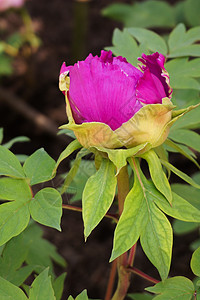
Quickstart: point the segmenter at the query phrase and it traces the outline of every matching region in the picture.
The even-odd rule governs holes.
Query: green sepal
[[[88,179],[83,192],[82,202],[83,206],[83,211],[84,231],[85,239],[89,236],[93,229],[95,228],[105,215],[110,207],[113,201],[115,194],[117,179],[115,175],[115,167],[111,161],[107,159],[102,159],[101,165],[98,171]]]
[[[71,154],[76,150],[82,148],[82,147],[78,140],[73,140],[75,141],[72,141],[60,155],[53,170],[52,175],[53,176],[55,176],[57,169],[60,163]]]
[[[170,185],[166,176],[162,168],[161,162],[160,161],[156,154],[153,150],[151,150],[140,156],[147,161],[149,167],[151,178],[153,182],[156,187],[166,198],[169,202],[171,205],[172,201],[172,194]]]
[[[165,300],[177,299],[178,300],[191,300],[193,295],[195,291],[194,286],[191,280],[182,276],[178,276],[176,277],[170,278],[164,281],[159,283],[152,287],[144,288],[148,291],[159,295],[154,298],[154,299]]]

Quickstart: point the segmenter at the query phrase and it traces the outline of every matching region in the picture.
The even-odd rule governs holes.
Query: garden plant
[[[200,218],[200,178],[198,156],[200,149],[200,138],[198,132],[200,125],[199,117],[200,63],[200,26],[192,27],[187,30],[183,23],[179,23],[165,38],[151,30],[138,27],[129,27],[122,30],[115,29],[113,36],[113,46],[107,47],[97,55],[89,54],[86,58],[72,65],[65,63],[61,66],[59,81],[60,96],[66,101],[66,123],[60,127],[60,134],[73,138],[56,161],[42,147],[28,157],[15,155],[10,149],[14,143],[27,140],[22,136],[3,144],[3,128],[0,132],[0,272],[0,299],[27,300],[61,300],[66,272],[56,278],[53,263],[54,262],[65,268],[67,263],[57,252],[55,246],[42,237],[42,230],[38,223],[61,231],[61,219],[63,210],[72,210],[82,214],[84,229],[83,235],[86,243],[92,232],[104,218],[108,218],[115,228],[110,263],[110,274],[105,291],[105,300],[142,299],[158,299],[162,300],[179,299],[185,300],[200,299],[200,239],[194,242],[190,265],[194,275],[193,280],[180,275],[170,276],[173,245],[173,232],[187,232],[199,228]],[[137,244],[140,244],[146,256],[158,272],[158,278],[154,278],[134,265],[137,258]],[[190,176],[170,163],[172,153],[178,153],[190,161],[196,169],[196,174]],[[129,288],[134,279],[132,273],[150,284],[143,293],[137,293]],[[67,174],[61,174],[57,171],[70,155],[75,157]],[[69,296],[68,300],[89,300],[90,294],[86,287],[79,295]],[[180,179],[180,183],[171,185],[170,178],[172,172]],[[68,204],[64,203],[62,198],[67,192],[72,194]],[[73,186],[77,181],[79,185],[79,195],[73,193]],[[53,178],[59,178],[59,187],[52,185]],[[89,164],[87,176],[80,171]],[[75,204],[81,198],[82,206]]]

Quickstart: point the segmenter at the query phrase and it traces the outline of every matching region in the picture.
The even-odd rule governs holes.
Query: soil
[[[132,3],[132,1],[103,0],[99,1],[95,0],[88,2],[86,12],[86,3],[69,0],[61,0],[51,1],[47,0],[39,1],[28,0],[26,6],[32,18],[37,34],[41,40],[41,47],[29,56],[25,57],[21,54],[14,65],[14,71],[13,76],[1,79],[2,87],[13,94],[30,107],[47,116],[57,127],[67,122],[64,98],[58,87],[58,79],[60,67],[64,60],[69,65],[80,59],[84,59],[88,53],[99,54],[104,47],[111,45],[112,33],[115,27],[122,28],[121,24],[102,17],[99,11],[107,5],[115,2]],[[66,299],[71,293],[74,297],[83,290],[87,288],[90,298],[103,299],[105,292],[110,270],[109,257],[111,253],[114,225],[107,218],[101,222],[91,235],[85,244],[83,234],[83,223],[80,213],[64,211],[62,219],[62,232],[58,234],[56,230],[45,228],[45,237],[55,244],[59,253],[67,260],[67,266],[65,270],[55,265],[57,275],[67,271],[67,276],[63,298]],[[31,142],[16,145],[11,149],[16,153],[30,154],[40,147],[44,147],[51,156],[56,159],[69,142],[68,138],[60,140],[54,135],[50,134],[44,129],[38,126],[26,115],[18,112],[5,102],[0,102],[1,109],[0,113],[1,125],[5,132],[5,141],[20,135],[31,137]],[[173,251],[173,259],[170,276],[181,275],[192,278],[192,274],[189,268],[189,263],[191,256],[189,245],[198,236],[197,232],[183,236],[175,236]],[[146,258],[139,244],[134,265],[159,280],[158,272]],[[9,17],[7,14],[7,29],[11,32],[18,28],[23,31],[23,24],[13,11]],[[131,287],[133,291],[140,292],[150,284],[144,280],[134,276],[134,282]],[[84,10],[87,15],[87,24],[82,24],[77,28],[75,21],[78,17],[78,7]],[[70,167],[68,161],[63,167],[64,172]],[[179,161],[178,164],[182,165],[186,161]],[[0,16],[1,24],[4,16]]]

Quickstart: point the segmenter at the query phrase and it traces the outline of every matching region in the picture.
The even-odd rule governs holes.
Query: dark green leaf
[[[3,128],[0,128],[0,145],[2,143],[3,139]]]
[[[21,167],[20,163],[13,153],[9,150],[2,146],[0,146],[0,175],[4,175],[12,177],[20,178],[24,178],[25,176],[22,166]]]
[[[193,0],[188,0],[184,1],[184,12],[186,19],[190,26],[195,26],[200,25],[199,14],[200,9],[200,5],[199,1]]]
[[[19,137],[14,138],[8,142],[2,145],[5,147],[9,149],[16,143],[21,142],[27,142],[31,140],[27,137],[23,136],[19,136]]]
[[[172,190],[181,197],[188,201],[191,205],[195,207],[199,210],[200,210],[200,200],[199,202],[200,196],[200,190],[193,187],[189,185],[185,184],[172,184]]]
[[[154,299],[167,300],[177,299],[178,300],[191,300],[194,292],[194,286],[192,282],[188,279],[184,277],[180,276],[178,276],[166,280],[155,285],[156,286],[146,288],[147,291],[157,294],[161,295],[154,298]]]
[[[181,234],[185,234],[193,231],[198,228],[199,228],[199,223],[190,222],[186,222],[179,220],[174,220],[173,225],[173,230],[175,234],[179,235]]]
[[[99,170],[93,175],[89,178],[85,186],[83,193],[83,197],[82,201],[83,205],[84,234],[86,238],[88,237],[91,232],[98,224],[102,219],[109,209],[112,203],[114,198],[117,181],[115,174],[115,167],[112,162],[107,159],[103,159]]]
[[[30,180],[30,184],[32,185],[50,180],[51,178],[52,180],[52,173],[55,166],[55,162],[47,153],[42,147],[41,149],[39,149],[30,156],[25,162],[23,167],[26,175]]]
[[[56,300],[60,300],[62,296],[64,287],[64,283],[67,273],[64,273],[62,274],[58,277],[57,277],[53,283],[53,287],[56,299]]]
[[[112,4],[102,10],[102,15],[124,23],[131,13],[132,11],[130,9],[130,5],[121,3],[114,3],[116,4]]]
[[[149,300],[153,299],[153,296],[149,294],[145,293],[139,294],[140,293],[136,293],[132,294],[128,294],[128,296],[130,299],[137,300]]]
[[[37,193],[32,200],[30,204],[30,212],[33,219],[38,222],[44,225],[52,227],[60,231],[61,231],[60,224],[62,213],[62,199],[60,193],[56,190],[52,188],[44,188]]]
[[[12,58],[2,53],[0,55],[0,76],[5,75],[11,75],[13,71],[12,64]]]
[[[191,268],[193,272],[195,275],[200,277],[200,247],[197,249],[196,249],[192,256],[191,263]]]
[[[191,129],[195,129],[200,128],[200,121],[199,117],[200,113],[200,106],[199,106],[194,109],[195,110],[190,111],[175,122],[172,127],[173,130],[183,128]]]
[[[8,281],[0,277],[0,299],[3,300],[26,300],[28,299],[22,290],[14,285]]]
[[[42,300],[46,299],[51,300],[56,300],[53,289],[50,276],[48,276],[49,269],[47,267],[41,274],[37,276],[33,283],[32,283],[30,291],[30,295],[29,300]]]
[[[199,152],[200,152],[200,135],[193,131],[185,129],[179,129],[175,130],[171,130],[170,135],[169,133],[169,138],[170,138],[176,142],[187,145],[188,146]]]

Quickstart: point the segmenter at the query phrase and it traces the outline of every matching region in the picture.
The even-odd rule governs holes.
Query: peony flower
[[[0,0],[0,11],[3,11],[13,7],[13,8],[17,8],[23,6],[25,1],[26,0]]]
[[[158,146],[166,139],[168,132],[167,124],[171,121],[173,105],[170,100],[172,92],[169,83],[169,76],[164,67],[165,57],[157,52],[150,55],[143,54],[139,60],[141,64],[139,69],[133,66],[124,58],[120,56],[114,58],[111,51],[102,51],[100,57],[91,54],[83,61],[79,61],[73,66],[62,65],[60,75],[60,88],[66,96],[67,106],[67,112],[69,123],[63,126],[74,131],[77,138],[82,145],[87,148],[101,146],[108,148],[118,148],[124,146],[128,148],[144,143],[149,143],[154,147]]]

